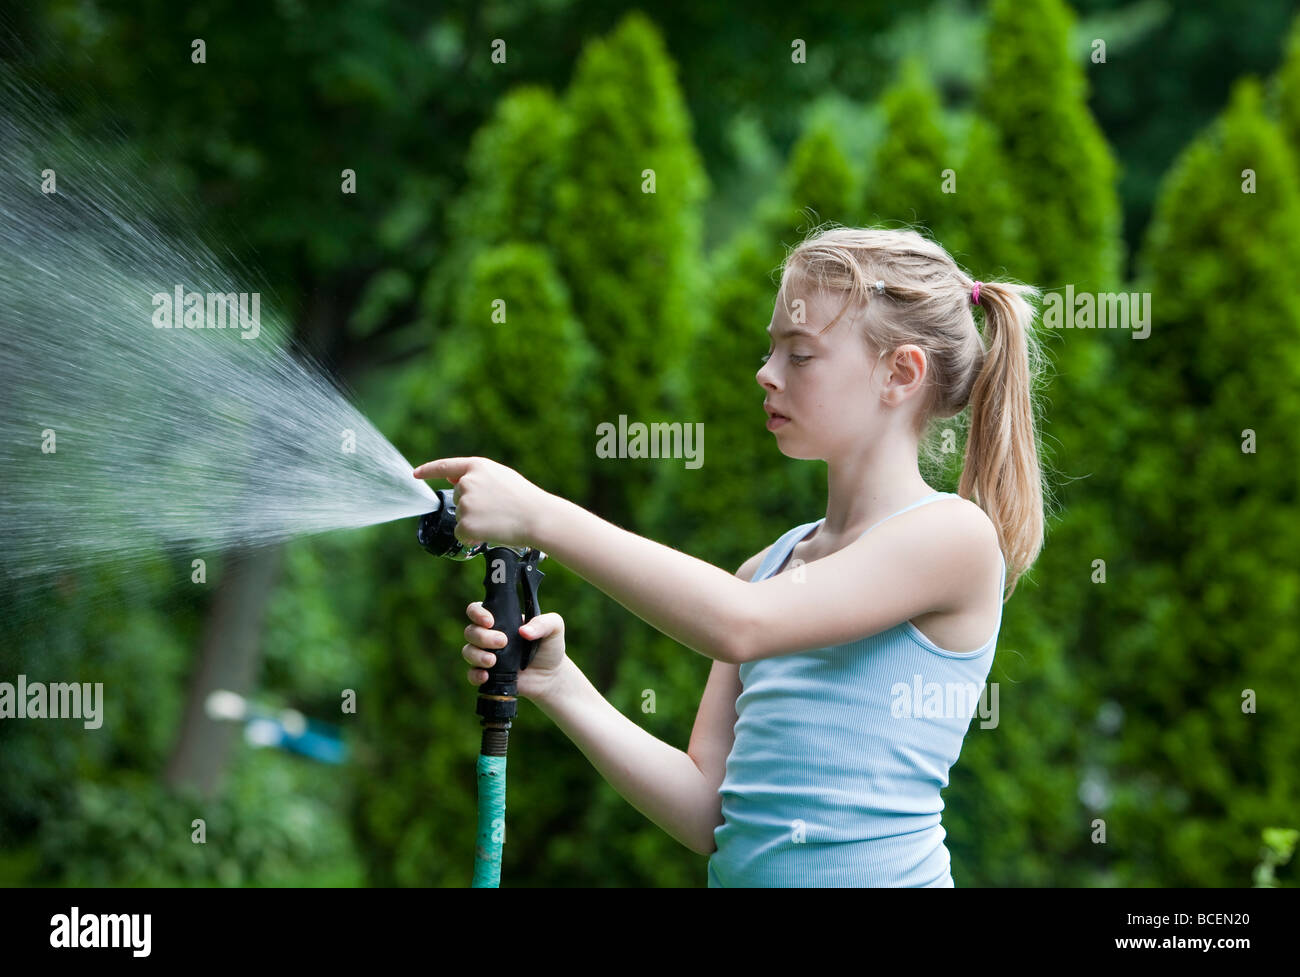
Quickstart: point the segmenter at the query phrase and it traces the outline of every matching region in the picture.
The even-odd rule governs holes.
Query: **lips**
[[[766,429],[770,431],[774,431],[790,422],[790,418],[777,412],[765,403],[764,406],[765,411],[768,415],[768,420],[766,423]]]

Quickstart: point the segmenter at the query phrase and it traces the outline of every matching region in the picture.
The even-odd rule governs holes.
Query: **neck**
[[[882,438],[858,450],[850,457],[828,460],[828,502],[825,520],[818,534],[834,538],[844,538],[859,535],[872,525],[910,503],[934,491],[920,476],[917,461],[918,444],[915,439],[896,435]]]

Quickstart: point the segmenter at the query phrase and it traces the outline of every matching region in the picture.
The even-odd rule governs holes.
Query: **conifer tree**
[[[876,151],[872,176],[866,192],[865,206],[871,223],[882,223],[888,226],[909,225],[943,242],[952,228],[944,190],[945,171],[954,166],[948,139],[940,123],[941,106],[938,94],[926,79],[923,68],[914,57],[905,62],[898,81],[882,97],[886,126],[885,136]]]
[[[1112,627],[1106,588],[1125,585],[1128,550],[1109,517],[1120,481],[1116,463],[1132,407],[1115,394],[1115,362],[1134,344],[1129,329],[1050,329],[1051,321],[1041,316],[1034,325],[1051,363],[1035,394],[1040,408],[1040,459],[1046,471],[1047,534],[1043,551],[1013,600],[1004,606],[998,653],[988,681],[999,689],[1000,721],[994,730],[972,728],[953,776],[945,817],[954,863],[977,885],[1053,885],[1092,864],[1092,772],[1099,764],[1102,739],[1092,727],[1103,705],[1104,677],[1090,667]],[[1003,179],[1014,195],[1013,241],[998,253],[971,255],[982,272],[1034,284],[1045,292],[1045,313],[1055,293],[1078,294],[1120,290],[1120,213],[1114,160],[1087,106],[1087,80],[1068,43],[1075,16],[1061,0],[993,1],[987,30],[985,83],[977,107],[978,124],[968,135],[968,160],[992,127],[999,143],[989,159],[1004,167]],[[1097,584],[1099,560],[1108,561],[1112,583]],[[963,226],[975,228],[982,214],[969,214]],[[996,853],[1020,850],[1014,864]],[[1104,879],[1105,864],[1092,868]],[[1073,325],[1072,309],[1061,318]]]
[[[987,73],[978,111],[1001,133],[1009,178],[1027,215],[1025,233],[1032,262],[1024,270],[1025,279],[1043,288],[1056,289],[1072,282],[1077,290],[1096,289],[1116,283],[1120,268],[1119,203],[1115,185],[1117,165],[1087,105],[1088,80],[1068,47],[1075,16],[1063,0],[993,0],[987,34]]]
[[[617,424],[621,414],[630,422],[682,422],[685,352],[700,321],[699,297],[702,266],[700,204],[709,184],[691,138],[690,121],[660,32],[642,13],[632,11],[607,38],[596,39],[585,48],[562,103],[568,120],[547,240],[572,297],[576,314],[600,359],[584,403],[593,422]],[[635,522],[637,507],[645,503],[645,483],[662,459],[597,459],[587,503],[602,516],[625,525]]]
[[[1294,269],[1300,261],[1300,195],[1294,157],[1278,125],[1264,113],[1261,82],[1249,76],[1235,84],[1227,111],[1179,157],[1164,183],[1140,259],[1156,312],[1149,341],[1135,345],[1128,388],[1146,403],[1124,466],[1124,504],[1116,511],[1137,543],[1142,561],[1122,591],[1127,625],[1102,647],[1113,694],[1129,718],[1114,758],[1123,783],[1112,818],[1112,855],[1165,884],[1197,886],[1250,877],[1262,826],[1293,823],[1296,771],[1300,769],[1300,724],[1293,709],[1295,636],[1300,631],[1296,459],[1300,454],[1300,309],[1294,299]],[[1168,676],[1157,685],[1135,679],[1153,674]]]
[[[1286,53],[1283,62],[1272,82],[1270,93],[1273,97],[1276,113],[1284,136],[1291,148],[1293,154],[1300,154],[1300,16],[1292,22],[1287,38]]]

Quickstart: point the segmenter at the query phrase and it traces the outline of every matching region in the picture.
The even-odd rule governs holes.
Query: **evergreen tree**
[[[1099,558],[1118,574],[1127,569],[1127,547],[1110,520],[1119,478],[1115,460],[1122,452],[1131,406],[1113,394],[1115,364],[1133,342],[1129,329],[1051,329],[1045,317],[1034,324],[1053,363],[1034,396],[1044,412],[1040,420],[1048,521],[1044,551],[1004,611],[998,651],[988,682],[999,687],[1000,725],[984,734],[973,727],[954,772],[945,818],[955,865],[975,885],[1044,885],[1083,875],[1093,881],[1105,879],[1106,865],[1090,867],[1095,770],[1102,738],[1094,729],[1099,713],[1104,719],[1103,679],[1092,666],[1112,627],[1106,590],[1094,581]],[[1079,294],[1119,289],[1121,246],[1115,162],[1086,104],[1087,81],[1068,48],[1074,16],[1062,0],[993,1],[986,40],[987,70],[978,105],[979,122],[969,135],[968,159],[986,137],[984,120],[997,132],[999,146],[988,158],[1005,166],[1004,180],[1013,190],[1017,242],[986,258],[989,275],[1025,281],[1051,294],[1070,286]],[[975,228],[981,215],[973,213],[964,224]]]
[[[956,167],[955,192],[945,197],[945,205],[950,215],[943,220],[943,236],[939,239],[959,263],[978,281],[1010,277],[1022,277],[1029,264],[1024,243],[1024,226],[1030,216],[1022,209],[1016,188],[1009,181],[998,130],[986,120],[975,115],[969,120],[961,147],[960,161]]]
[[[794,235],[824,221],[852,224],[856,222],[861,208],[861,180],[841,145],[839,135],[829,123],[821,121],[810,125],[793,147],[783,179],[784,197],[777,196],[775,206],[762,214],[761,224],[780,239],[795,243]]]
[[[895,227],[900,223],[911,225],[941,242],[948,238],[952,223],[943,186],[944,171],[953,168],[954,162],[947,138],[940,123],[942,108],[938,94],[930,84],[919,61],[912,57],[905,63],[899,79],[881,98],[886,120],[886,133],[876,152],[872,177],[867,189],[865,206],[871,222]]]
[[[1075,16],[1062,0],[993,0],[987,35],[987,73],[978,111],[1001,133],[1009,178],[1026,213],[1034,216],[1024,224],[1030,262],[1020,273],[1024,279],[1049,290],[1063,287],[1069,281],[1078,290],[1107,288],[1118,280],[1121,253],[1118,197],[1115,189],[1116,163],[1087,105],[1088,82],[1068,47]]]
[[[486,123],[474,133],[465,156],[466,185],[450,207],[447,223],[451,244],[431,273],[423,296],[425,317],[440,330],[455,311],[457,289],[463,287],[471,263],[482,249],[512,241],[544,245],[547,217],[552,207],[566,118],[555,95],[541,86],[526,85],[504,94]]]
[[[1284,61],[1273,80],[1270,91],[1282,131],[1294,154],[1300,155],[1300,16],[1292,22],[1288,36]]]
[[[574,310],[601,359],[584,401],[592,419],[617,425],[620,414],[630,422],[682,422],[683,355],[699,322],[701,202],[709,184],[692,142],[689,119],[660,32],[642,13],[627,14],[608,38],[594,40],[584,50],[562,104],[569,121],[547,240],[573,297]],[[647,476],[666,462],[655,459],[597,459],[587,503],[602,517],[635,526],[638,506],[645,503]]]
[[[1087,78],[1070,53],[1069,40],[1075,16],[1061,0],[995,0],[990,9],[986,81],[980,96],[979,114],[990,121],[1000,133],[1007,178],[1015,189],[1023,221],[1024,251],[1016,256],[1022,263],[1009,269],[1011,275],[1051,293],[1072,286],[1075,296],[1120,288],[1122,246],[1116,163],[1087,105]],[[1066,509],[1080,501],[1093,487],[1067,480],[1079,474],[1099,470],[1108,460],[1096,453],[1092,432],[1107,422],[1098,394],[1106,389],[1116,352],[1129,340],[1125,330],[1059,328],[1045,334],[1054,364],[1044,428],[1052,454],[1061,461],[1061,500]]]
[[[1111,694],[1122,703],[1129,718],[1114,757],[1122,783],[1111,818],[1111,850],[1134,884],[1205,886],[1249,879],[1262,827],[1292,823],[1300,752],[1300,724],[1293,710],[1295,636],[1300,631],[1296,459],[1300,451],[1300,321],[1291,273],[1300,259],[1300,194],[1293,156],[1278,125],[1264,114],[1261,84],[1251,76],[1236,84],[1226,113],[1182,155],[1164,181],[1140,263],[1157,312],[1149,341],[1134,345],[1128,390],[1140,391],[1147,403],[1124,466],[1125,504],[1117,510],[1143,559],[1121,591],[1128,624],[1103,647]],[[1246,696],[1257,696],[1257,712],[1243,706]]]

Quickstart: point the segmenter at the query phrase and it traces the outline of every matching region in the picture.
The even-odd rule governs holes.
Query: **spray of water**
[[[254,545],[327,530],[362,526],[427,512],[435,500],[426,483],[411,478],[411,465],[348,401],[314,363],[288,351],[284,324],[271,304],[196,239],[169,232],[156,215],[146,167],[110,165],[113,154],[106,145],[71,138],[36,95],[0,73],[0,500],[0,561],[6,574],[19,576],[79,566],[91,560],[138,558],[164,547]]]

